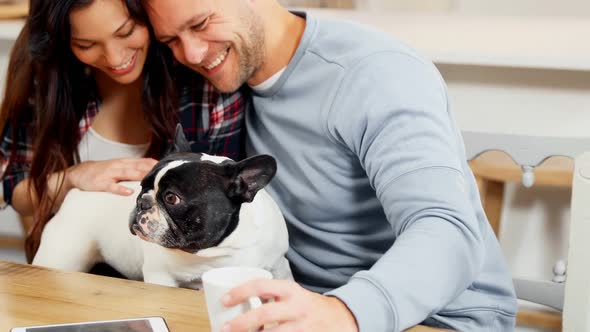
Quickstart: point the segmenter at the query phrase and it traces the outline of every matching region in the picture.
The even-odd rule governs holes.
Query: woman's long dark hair
[[[87,7],[95,0],[31,0],[29,15],[12,51],[7,74],[6,89],[0,112],[0,134],[10,124],[14,143],[16,129],[22,119],[33,116],[33,159],[29,175],[31,180],[29,193],[35,193],[38,200],[34,216],[34,226],[29,232],[26,245],[27,259],[31,261],[38,247],[42,231],[56,204],[47,194],[48,177],[53,173],[60,172],[79,161],[78,146],[81,136],[79,126],[92,93],[92,81],[84,72],[85,65],[76,58],[70,47],[70,28],[69,15],[73,9]],[[157,156],[163,145],[172,137],[176,100],[170,72],[171,57],[164,54],[167,50],[156,43],[151,43],[143,70],[143,86],[142,109],[152,131],[152,144],[148,153],[153,156]],[[131,0],[122,0],[125,4],[131,17],[149,28],[151,38],[154,33],[149,24],[147,15],[141,6]],[[17,144],[13,144],[10,163],[14,162]]]

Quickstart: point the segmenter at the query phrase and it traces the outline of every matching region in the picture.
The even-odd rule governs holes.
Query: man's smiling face
[[[188,67],[200,73],[218,89],[224,92],[232,92],[236,90],[249,79],[262,65],[264,58],[264,31],[260,19],[247,0],[149,0],[146,7],[155,33],[156,39],[169,47],[178,61]]]

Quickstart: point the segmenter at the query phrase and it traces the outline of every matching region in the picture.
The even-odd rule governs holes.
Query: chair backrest
[[[563,156],[573,158],[575,163],[572,185],[571,214],[567,268],[567,272],[565,284],[539,280],[514,279],[517,296],[523,299],[563,310],[563,332],[590,331],[590,263],[590,259],[585,258],[590,255],[590,188],[590,137],[555,137],[489,133],[470,131],[462,131],[465,144],[467,159],[471,160],[485,152],[495,150],[505,152],[523,170],[522,181],[524,186],[529,187],[534,184],[534,178],[533,169],[547,159],[554,156]]]
[[[508,154],[516,164],[522,167],[523,171],[522,184],[526,187],[531,187],[534,183],[533,168],[539,165],[548,158],[556,156],[564,156],[574,159],[579,155],[586,151],[590,151],[590,137],[554,137],[491,133],[470,131],[464,130],[462,133],[465,143],[467,160],[471,160],[485,152],[495,150],[502,151]]]

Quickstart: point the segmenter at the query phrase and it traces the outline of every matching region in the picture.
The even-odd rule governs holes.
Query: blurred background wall
[[[590,1],[584,0],[564,0],[560,1],[550,0],[497,0],[493,1],[487,0],[282,0],[281,2],[288,6],[317,7],[344,8],[355,8],[367,10],[385,10],[408,11],[451,12],[490,15],[541,15],[564,16],[590,16]]]

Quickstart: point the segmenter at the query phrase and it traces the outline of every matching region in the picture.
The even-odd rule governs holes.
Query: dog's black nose
[[[151,209],[154,205],[154,201],[152,197],[150,196],[145,195],[138,199],[137,205],[141,211],[145,211]]]

